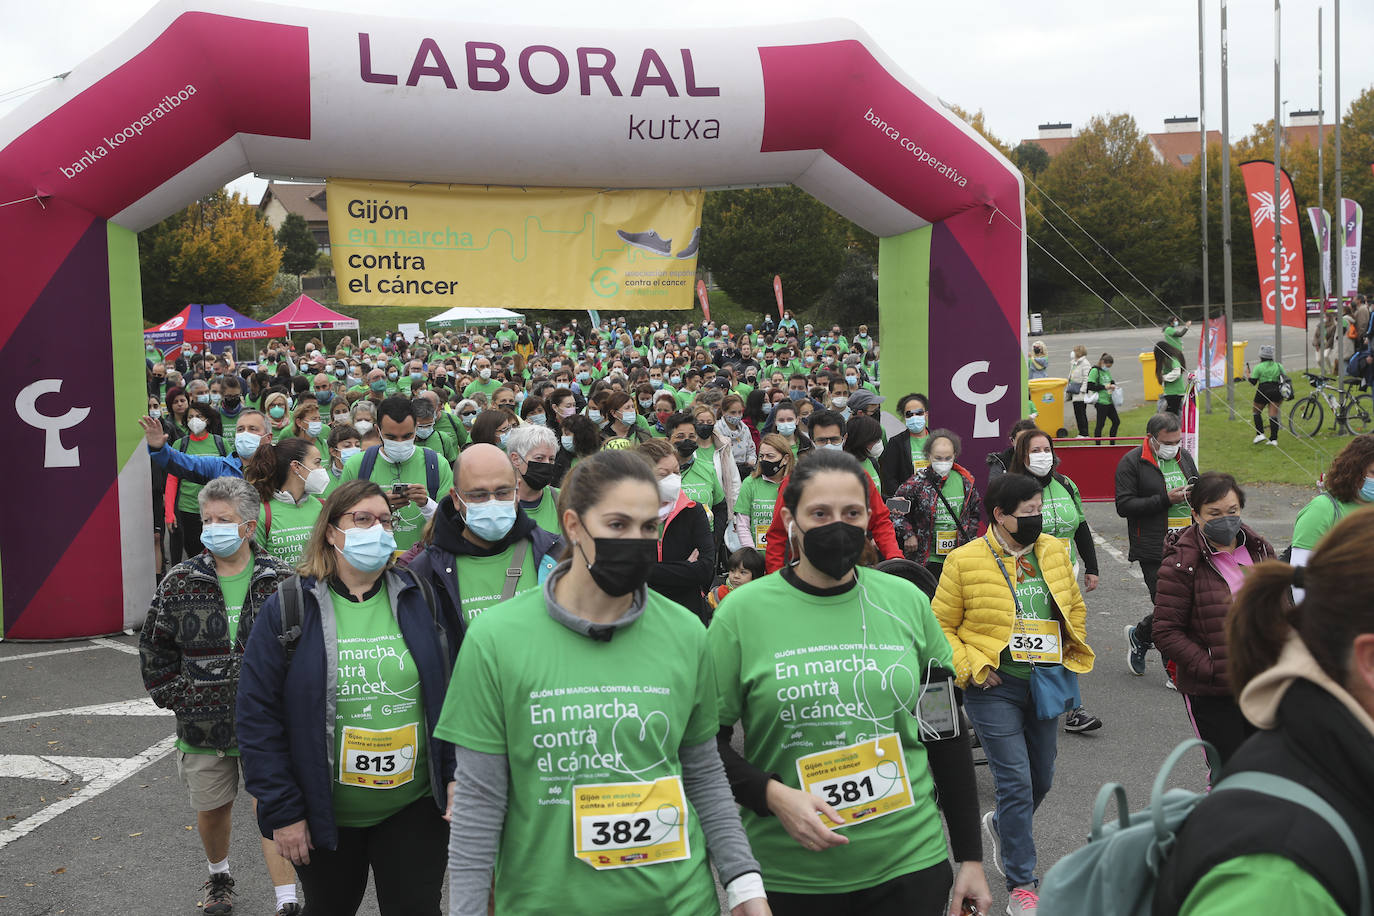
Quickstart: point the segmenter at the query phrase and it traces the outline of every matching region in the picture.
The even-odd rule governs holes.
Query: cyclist
[[[1275,358],[1274,345],[1267,344],[1260,347],[1260,363],[1252,370],[1249,380],[1256,388],[1252,409],[1252,417],[1256,432],[1253,443],[1257,445],[1266,441],[1263,426],[1263,412],[1266,407],[1269,415],[1269,427],[1268,444],[1276,447],[1279,430],[1279,406],[1284,399],[1281,393],[1281,382],[1287,371]]]

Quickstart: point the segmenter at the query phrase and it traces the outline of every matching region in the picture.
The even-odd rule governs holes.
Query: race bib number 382
[[[909,807],[914,803],[900,741],[897,735],[889,734],[875,742],[871,740],[807,755],[796,760],[801,790],[827,801],[841,815],[842,823],[838,825],[825,824],[837,829],[868,821]]]
[[[690,858],[686,800],[681,777],[673,776],[649,782],[578,785],[573,790],[573,836],[575,857],[598,870],[645,866]]]

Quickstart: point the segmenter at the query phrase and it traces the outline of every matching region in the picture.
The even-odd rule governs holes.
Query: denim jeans
[[[1033,814],[1050,790],[1053,779],[1059,718],[1043,721],[1036,718],[1029,681],[1001,674],[1002,684],[985,689],[971,685],[965,696],[965,708],[984,750],[995,783],[995,812],[992,825],[998,836],[1007,889],[1035,885],[1036,854],[1032,833]]]

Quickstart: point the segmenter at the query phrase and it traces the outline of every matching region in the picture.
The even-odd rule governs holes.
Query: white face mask
[[[681,491],[681,484],[682,480],[681,475],[674,473],[658,481],[658,486],[661,503],[673,503],[677,498]]]
[[[364,420],[358,420],[354,425],[355,429],[359,432],[360,435],[364,435],[372,429],[373,425],[370,421]]]
[[[930,465],[937,475],[943,478],[947,476],[951,473],[954,464],[953,460],[932,460]]]
[[[323,466],[312,469],[304,479],[305,493],[313,495],[322,494],[328,486],[329,478],[327,470]]]
[[[192,417],[188,422],[188,427],[192,434],[199,435],[205,431],[207,424],[205,420],[199,417]]]
[[[885,446],[881,441],[877,441],[870,446],[867,451],[870,457],[874,459],[880,458],[884,451]]]
[[[1027,461],[1027,468],[1036,476],[1042,477],[1049,474],[1053,467],[1053,454],[1046,452],[1029,454]]]
[[[1164,460],[1174,460],[1177,456],[1180,450],[1180,444],[1167,445],[1155,439],[1156,452],[1157,456]]]

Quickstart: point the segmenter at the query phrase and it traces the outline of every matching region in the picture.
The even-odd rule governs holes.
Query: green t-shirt
[[[865,459],[861,462],[864,469],[872,481],[875,488],[881,490],[881,477],[875,459],[870,457]]]
[[[1085,519],[1084,512],[1076,494],[1068,489],[1056,479],[1051,478],[1047,487],[1042,491],[1043,503],[1043,532],[1060,540],[1069,551],[1071,560],[1077,562],[1077,554],[1073,539],[1074,534]]]
[[[1340,502],[1328,493],[1324,492],[1313,498],[1299,513],[1295,522],[1292,544],[1293,549],[1312,550],[1326,533],[1343,518],[1350,513],[1372,505],[1358,501]]]
[[[863,889],[937,864],[948,856],[925,751],[914,715],[922,675],[931,664],[952,669],[952,653],[925,595],[903,579],[860,567],[857,586],[839,595],[819,597],[800,590],[781,575],[766,576],[731,591],[717,609],[707,634],[715,666],[720,725],[744,724],[744,757],[766,772],[779,774],[787,787],[800,788],[797,759],[895,734],[899,741],[914,804],[841,829],[850,844],[826,850],[823,867],[798,847],[776,817],[761,817],[744,808],[740,814],[768,890],[791,893],[842,893]]]
[[[1016,584],[1015,588],[1019,609],[1019,617],[1027,619],[1050,620],[1053,616],[1050,592],[1041,572],[1038,560],[1033,550],[1024,555],[1033,570],[1028,573],[1023,569],[1013,570],[1014,561],[1005,556],[998,556],[1008,574]],[[1030,680],[1032,667],[1029,663],[1013,661],[1009,648],[1003,648],[999,659],[998,674],[1008,675],[1024,680]]]
[[[966,498],[964,477],[951,470],[940,490],[945,500],[936,499],[934,521],[934,540],[927,564],[941,564],[938,568],[942,568],[945,556],[959,545],[958,529],[958,521],[945,505],[946,500],[954,512],[962,514],[964,502]]]
[[[780,484],[766,480],[760,476],[749,476],[742,481],[733,512],[747,516],[755,547],[761,551],[766,547],[766,535],[772,523]]]
[[[334,743],[333,803],[335,822],[342,827],[371,827],[430,793],[428,751],[419,678],[390,602],[385,585],[363,603],[332,593],[337,631],[337,674]],[[387,733],[353,741],[347,754],[343,752],[347,728]],[[403,781],[407,775],[411,778],[391,788],[355,784],[359,781]]]
[[[1270,383],[1277,383],[1285,373],[1284,367],[1276,361],[1269,359],[1263,359],[1251,370],[1251,377],[1257,384]]]
[[[1157,458],[1158,464],[1165,481],[1166,489],[1171,490],[1185,486],[1187,482],[1186,477],[1177,460],[1167,460]],[[1170,530],[1188,527],[1191,523],[1192,513],[1190,505],[1186,501],[1175,505],[1171,505],[1168,512],[1168,526]]]
[[[251,560],[240,573],[230,576],[219,576],[219,583],[228,620],[228,640],[231,648],[235,642],[242,610],[251,582],[254,566]],[[192,754],[215,755],[219,753],[216,749],[193,746],[178,737],[176,745],[181,752]],[[226,756],[240,756],[237,747],[223,751]]]
[[[1163,393],[1167,395],[1181,395],[1186,394],[1188,383],[1187,372],[1177,360],[1166,357],[1162,372],[1166,374],[1178,368],[1180,375],[1172,381],[1163,381]]]
[[[695,400],[697,392],[688,390],[685,388],[672,393],[678,405],[678,410],[686,410],[691,403]]]
[[[386,458],[384,450],[380,448],[370,478],[388,493],[395,482],[424,485],[427,481],[424,453],[427,449],[417,446],[409,459],[401,464],[395,464]],[[394,535],[398,550],[406,550],[420,540],[426,522],[420,507],[408,501],[398,510],[393,510],[394,522]],[[453,486],[452,467],[440,457],[438,461],[439,483],[438,492],[429,494],[431,498],[437,500],[449,493]],[[341,477],[343,481],[357,479],[362,460],[366,451],[354,456],[345,464]]]
[[[1212,867],[1192,889],[1179,912],[1181,916],[1250,916],[1257,913],[1299,913],[1305,916],[1340,916],[1342,910],[1316,878],[1289,858],[1271,854],[1254,854],[1235,858]]]
[[[1089,371],[1088,381],[1102,386],[1102,390],[1095,392],[1097,404],[1108,405],[1112,403],[1112,392],[1106,387],[1115,382],[1109,370],[1099,366],[1095,366]]]
[[[276,497],[262,504],[259,512],[256,539],[258,543],[283,562],[293,568],[297,565],[310,539],[314,524],[322,509],[322,502],[314,496],[308,495],[300,505]],[[267,514],[270,508],[271,515],[270,535],[268,531]]]
[[[197,495],[204,485],[184,479],[180,481],[179,494],[175,508],[179,511],[198,515],[200,510]],[[199,440],[193,437],[187,437],[184,452],[190,455],[219,455],[220,451],[211,435],[207,433]],[[226,443],[226,452],[230,451]]]
[[[451,466],[456,459],[460,450],[457,444],[446,431],[439,429],[436,422],[436,427],[429,437],[421,438],[417,437],[417,442],[439,453],[445,461]]]
[[[682,472],[682,489],[689,497],[703,506],[712,529],[714,524],[713,507],[725,499],[725,492],[716,474],[714,461],[715,447],[707,447],[703,448],[699,447],[695,453],[695,459],[691,466]]]
[[[501,381],[494,378],[483,381],[482,379],[478,378],[468,384],[463,391],[463,398],[471,398],[475,392],[482,392],[489,400],[493,396],[495,391],[502,387],[503,383]]]
[[[715,686],[703,628],[694,614],[650,591],[642,617],[604,642],[577,634],[549,616],[542,589],[512,599],[497,614],[482,614],[467,631],[435,736],[481,753],[506,755],[511,779],[494,880],[496,912],[562,916],[570,900],[593,901],[598,912],[719,913],[702,831],[693,811],[687,811],[688,859],[597,871],[573,855],[574,787],[651,781],[681,775],[678,748],[713,741],[717,728]]]
[[[532,506],[521,502],[521,506],[525,512],[536,524],[540,528],[552,534],[561,535],[557,506],[559,495],[558,488],[546,487],[542,493],[538,502]]]
[[[459,584],[462,616],[465,623],[469,623],[480,614],[500,602],[507,572],[512,559],[513,546],[502,553],[487,557],[467,555],[458,557],[456,574]],[[521,566],[521,575],[515,591],[516,596],[538,587],[539,583],[532,549],[527,548]]]
[[[925,453],[926,443],[929,436],[928,431],[919,436],[911,435],[908,440],[913,466],[913,473],[918,473],[928,467],[930,462]]]

